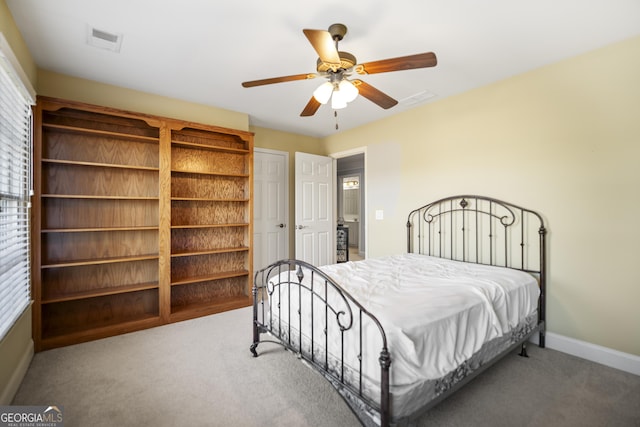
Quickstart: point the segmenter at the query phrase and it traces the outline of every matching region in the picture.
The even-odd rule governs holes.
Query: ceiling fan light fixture
[[[331,100],[331,106],[334,110],[346,108],[347,106],[347,102],[343,94],[342,96],[340,91],[334,91]]]
[[[356,99],[359,93],[358,89],[348,80],[345,79],[340,82],[338,87],[339,89],[338,91],[347,103],[351,102]]]
[[[334,88],[333,84],[329,82],[325,82],[316,89],[313,93],[313,97],[321,104],[326,104],[331,97]]]

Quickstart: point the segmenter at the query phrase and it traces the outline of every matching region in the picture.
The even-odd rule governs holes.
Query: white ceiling
[[[314,72],[317,55],[302,32],[303,28],[324,29],[337,22],[347,25],[349,31],[339,47],[365,62],[432,51],[439,57],[437,67],[372,75],[360,78],[401,102],[387,111],[361,97],[337,113],[340,132],[412,108],[503,79],[640,34],[640,1],[636,0],[378,0],[319,1],[273,0],[7,0],[8,5],[37,65],[41,68],[69,75],[248,114],[253,125],[320,137],[335,133],[336,120],[329,105],[322,106],[312,118],[299,116],[315,88],[324,81],[319,79],[290,82],[251,88],[240,87],[242,81]],[[87,31],[90,27],[123,36],[119,54],[87,45]],[[411,98],[420,93],[432,95],[429,99],[416,102]]]

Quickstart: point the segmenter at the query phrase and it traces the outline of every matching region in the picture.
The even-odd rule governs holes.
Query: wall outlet
[[[376,210],[375,213],[375,219],[378,220],[383,220],[384,218],[384,214],[383,210]]]

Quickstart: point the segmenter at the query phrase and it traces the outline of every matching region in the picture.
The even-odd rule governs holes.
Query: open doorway
[[[337,223],[344,226],[348,234],[348,249],[349,255],[348,259],[352,261],[365,258],[365,228],[366,224],[365,183],[365,157],[364,152],[344,157],[337,158],[336,172],[337,180],[336,198],[337,200]]]

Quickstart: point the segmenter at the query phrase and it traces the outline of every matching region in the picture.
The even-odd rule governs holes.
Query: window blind
[[[5,40],[0,33],[0,340],[4,338],[15,322],[30,304],[30,197],[32,193],[31,166],[32,138],[31,132],[32,124],[31,104],[33,103],[32,91],[22,83],[22,70],[16,67],[16,61]]]

